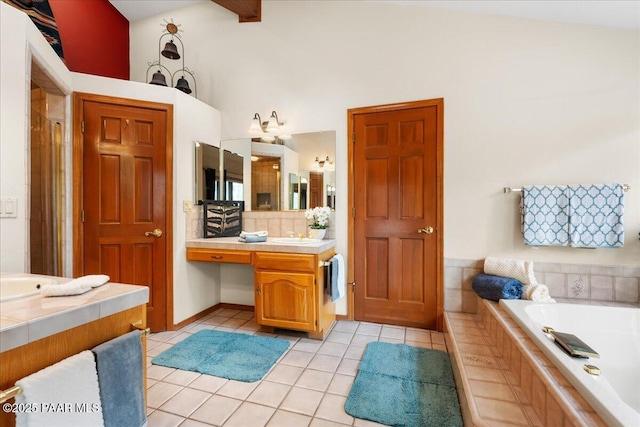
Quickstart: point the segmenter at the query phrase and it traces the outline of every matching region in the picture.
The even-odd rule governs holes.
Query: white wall
[[[32,58],[46,72],[48,80],[53,82],[62,93],[71,93],[71,75],[57,55],[53,51],[27,16],[13,7],[0,2],[0,27],[3,33],[0,42],[0,198],[17,198],[17,218],[0,218],[0,272],[29,272],[29,246],[28,242],[29,198],[27,183],[29,159],[29,100],[31,84],[31,66]],[[68,119],[65,128],[69,128]]]
[[[640,36],[638,31],[475,14],[404,5],[348,1],[273,1],[263,2],[262,23],[237,23],[237,16],[210,2],[204,3],[131,24],[131,77],[143,81],[147,61],[154,60],[163,19],[172,19],[184,29],[185,64],[197,73],[199,97],[222,112],[222,139],[247,137],[247,129],[254,112],[275,110],[290,127],[290,133],[326,130],[337,130],[336,176],[337,186],[336,233],[339,252],[347,251],[347,112],[348,108],[443,97],[445,104],[444,248],[446,257],[478,259],[491,255],[567,263],[636,266],[640,264],[640,70]],[[527,248],[518,232],[517,194],[502,195],[502,187],[535,184],[595,183],[618,182],[633,186],[626,198],[626,240],[624,249],[581,250],[568,248]]]

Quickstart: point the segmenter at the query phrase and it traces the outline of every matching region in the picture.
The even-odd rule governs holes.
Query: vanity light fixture
[[[316,157],[314,162],[313,165],[314,165],[314,169],[319,170],[333,170],[333,164],[334,163],[330,162],[329,156],[326,156],[325,160],[319,160],[319,157]]]
[[[280,121],[276,111],[272,111],[271,115],[268,120],[263,122],[259,113],[255,113],[250,125],[248,132],[252,135],[254,135],[264,142],[278,143],[281,144],[283,140],[291,139],[291,135],[283,131],[284,123]]]
[[[187,94],[193,93],[185,76],[190,76],[193,81],[194,89],[194,96],[197,97],[197,87],[194,73],[184,66],[184,46],[179,35],[179,25],[174,24],[173,21],[169,22],[165,21],[165,32],[160,36],[158,49],[159,53],[158,60],[148,63],[147,76],[147,81],[149,76],[149,71],[157,68],[149,82],[151,84],[163,86],[168,86],[167,79],[162,71],[166,71],[170,78],[171,87],[177,74],[182,74],[177,81],[175,88]],[[165,66],[161,62],[162,56],[171,60],[182,59],[182,67],[173,73]],[[170,39],[161,51],[162,41],[168,35]],[[182,49],[182,56],[174,41],[178,41]]]

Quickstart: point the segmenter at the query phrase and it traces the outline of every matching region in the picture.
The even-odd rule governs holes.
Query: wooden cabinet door
[[[265,271],[257,270],[255,274],[255,304],[256,322],[261,325],[308,331],[315,331],[317,319],[315,297],[314,274]]]

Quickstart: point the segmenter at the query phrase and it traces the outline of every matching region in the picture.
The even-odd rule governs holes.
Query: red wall
[[[128,80],[130,75],[129,56],[129,22],[106,0],[49,0],[60,34],[66,65],[71,71],[89,74]]]

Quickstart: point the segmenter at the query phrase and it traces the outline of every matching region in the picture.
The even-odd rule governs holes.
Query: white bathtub
[[[0,276],[0,302],[3,302],[15,299],[22,298],[38,294],[42,286],[49,284],[57,284],[57,281],[49,277],[34,275],[21,275],[11,274]]]
[[[539,347],[594,409],[604,421],[613,426],[640,426],[640,309],[570,304],[544,304],[521,300],[500,300],[500,304]],[[549,326],[557,331],[574,334],[599,353],[600,358],[581,359],[570,357],[553,342],[553,338],[542,332],[542,326]],[[594,376],[589,374],[582,368],[586,363],[600,367],[601,376]]]

